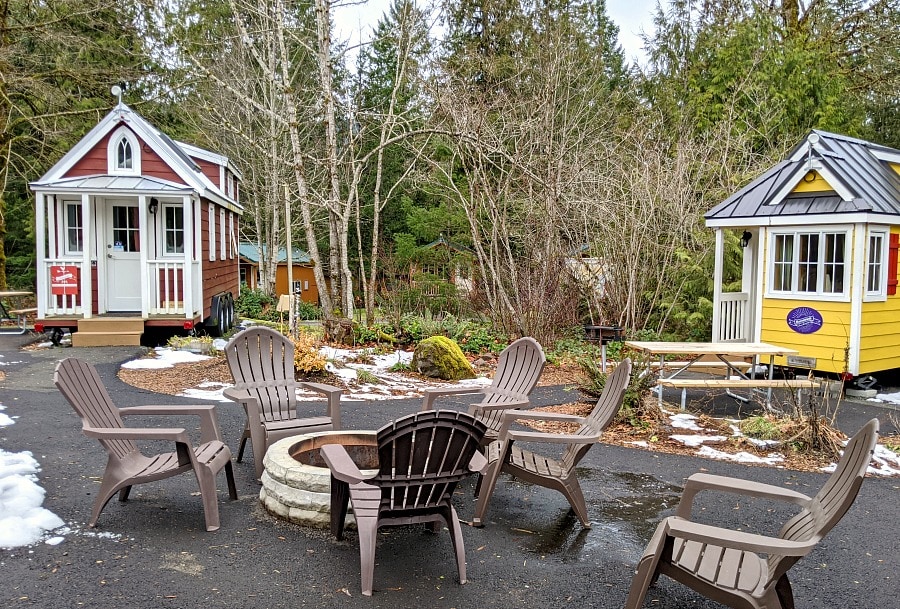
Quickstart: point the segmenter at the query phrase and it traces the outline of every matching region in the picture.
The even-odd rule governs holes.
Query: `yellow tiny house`
[[[854,138],[813,130],[784,160],[705,214],[707,226],[716,230],[716,257],[712,339],[716,341],[764,341],[797,349],[801,355],[782,359],[779,364],[853,376],[900,367],[900,297],[897,293],[898,251],[900,244],[900,151]],[[722,292],[722,275],[725,229],[740,232],[744,255],[741,292]]]

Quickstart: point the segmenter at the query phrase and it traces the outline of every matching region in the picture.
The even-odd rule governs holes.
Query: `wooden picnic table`
[[[18,309],[8,305],[9,299],[19,298],[32,296],[34,292],[28,291],[0,291],[0,321],[16,321],[17,325],[15,330],[22,333],[26,331],[24,320],[26,313],[32,311],[32,309]]]
[[[712,355],[722,362],[725,368],[725,378],[718,381],[706,381],[701,385],[707,388],[718,387],[725,388],[727,393],[733,397],[746,401],[745,397],[732,393],[731,388],[767,388],[767,405],[771,404],[772,389],[776,385],[774,377],[774,360],[776,356],[798,355],[798,350],[767,343],[757,342],[677,342],[655,341],[626,341],[625,345],[649,356],[659,356],[659,378],[657,387],[660,407],[662,403],[663,385],[682,389],[682,408],[685,404],[685,391],[688,387],[697,386],[696,380],[676,379],[679,375],[695,366],[703,356]],[[762,357],[768,357],[766,383],[760,383],[756,378],[756,368]],[[666,359],[668,355],[685,355],[684,361],[679,362],[673,371],[666,376]],[[753,357],[749,373],[739,369],[731,358],[746,358]],[[799,383],[787,381],[778,381],[777,386],[797,388],[812,386],[809,381]]]

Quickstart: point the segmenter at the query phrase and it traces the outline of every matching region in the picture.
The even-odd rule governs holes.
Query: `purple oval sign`
[[[820,313],[814,309],[807,307],[797,307],[790,311],[787,315],[786,319],[788,326],[796,332],[803,334],[810,334],[819,330],[823,324],[823,319]]]

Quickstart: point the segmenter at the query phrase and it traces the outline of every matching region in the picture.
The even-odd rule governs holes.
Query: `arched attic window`
[[[122,174],[135,175],[141,173],[141,152],[138,140],[132,132],[125,127],[121,127],[111,134],[108,146],[108,173],[113,174]]]

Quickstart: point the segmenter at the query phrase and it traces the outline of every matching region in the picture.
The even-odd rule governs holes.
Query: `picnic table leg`
[[[658,391],[658,404],[661,409],[663,405],[663,387],[662,383],[657,385]],[[662,377],[664,369],[665,359],[665,355],[661,353],[660,358],[660,365],[658,374]]]
[[[607,371],[606,344],[601,340],[601,360],[602,370],[605,375]]]
[[[768,380],[774,380],[774,355],[770,355],[770,358],[768,370]],[[772,389],[770,386],[767,390],[767,401],[766,405],[767,409],[771,409],[772,393]]]

